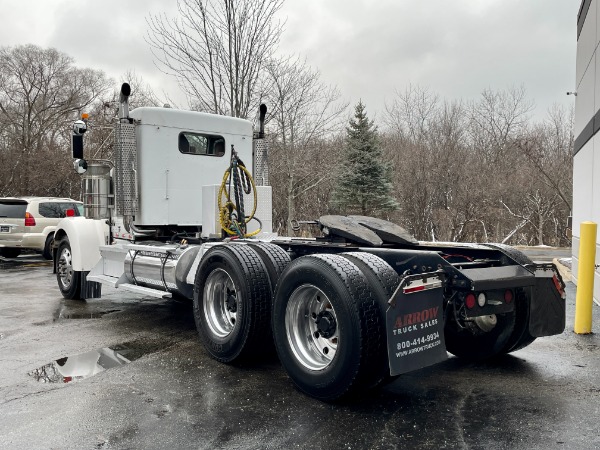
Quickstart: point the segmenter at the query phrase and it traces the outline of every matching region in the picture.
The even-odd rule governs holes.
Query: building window
[[[178,139],[178,147],[180,152],[184,154],[215,156],[220,157],[225,154],[225,140],[222,136],[201,134],[189,132],[180,132]]]

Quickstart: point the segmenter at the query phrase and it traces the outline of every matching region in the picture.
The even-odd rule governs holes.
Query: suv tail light
[[[75,210],[73,209],[66,209],[65,212],[65,216],[68,217],[74,217],[75,215]]]
[[[35,218],[28,212],[26,212],[25,215],[25,221],[24,225],[27,226],[35,226],[36,224]]]

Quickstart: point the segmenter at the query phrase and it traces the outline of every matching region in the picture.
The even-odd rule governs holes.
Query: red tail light
[[[66,209],[65,212],[66,217],[74,217],[75,215],[75,210],[73,209]]]
[[[470,293],[465,297],[465,304],[468,309],[472,309],[475,306],[476,302],[476,298],[474,294]]]
[[[26,212],[25,217],[25,221],[24,225],[27,226],[35,226],[36,224],[35,218],[28,212]]]
[[[506,290],[504,294],[504,299],[506,303],[511,303],[513,299],[513,294],[511,290]]]
[[[556,275],[553,276],[553,281],[556,288],[563,299],[567,296],[566,295],[561,283],[560,282]]]

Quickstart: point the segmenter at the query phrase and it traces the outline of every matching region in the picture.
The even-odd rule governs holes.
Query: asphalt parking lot
[[[205,449],[404,449],[600,449],[600,347],[598,306],[594,306],[594,334],[582,337],[573,333],[575,287],[568,283],[567,329],[562,335],[539,339],[527,348],[492,363],[466,363],[452,357],[442,364],[404,375],[386,387],[350,403],[326,404],[305,396],[296,390],[272,354],[250,367],[225,366],[207,357],[197,337],[190,303],[145,298],[103,287],[103,299],[81,302],[62,299],[49,263],[34,255],[26,255],[14,261],[0,260],[0,448],[19,449],[188,448]],[[117,366],[85,378],[67,380],[57,374],[55,361],[74,356],[99,351],[113,362],[115,349],[133,362]]]

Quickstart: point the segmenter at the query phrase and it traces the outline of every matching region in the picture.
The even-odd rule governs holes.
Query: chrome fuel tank
[[[161,243],[151,244],[146,243],[142,245],[132,245],[125,258],[124,265],[124,271],[129,283],[180,294],[190,299],[193,297],[193,285],[187,284],[186,279],[190,269],[201,246],[191,246],[183,247]]]

